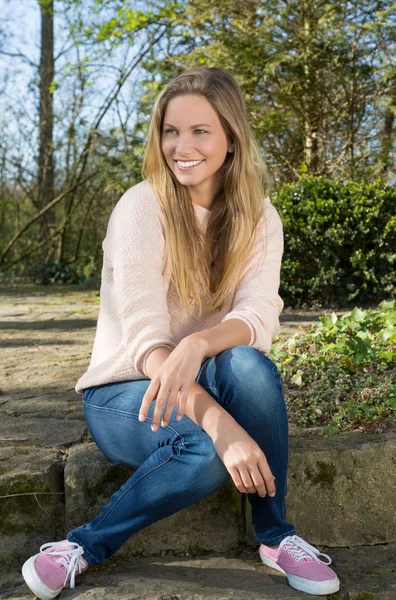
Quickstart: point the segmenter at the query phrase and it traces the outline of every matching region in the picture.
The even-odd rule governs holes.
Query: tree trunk
[[[54,199],[53,131],[54,116],[53,111],[54,52],[54,23],[53,0],[39,0],[41,15],[41,51],[39,72],[40,78],[39,130],[38,189],[38,207],[43,208]],[[50,209],[43,217],[41,229],[43,235],[48,235],[53,226],[54,212]]]
[[[302,36],[304,40],[303,57],[304,55],[304,72],[307,84],[308,92],[306,98],[307,116],[304,122],[305,145],[305,163],[309,174],[316,174],[319,166],[319,144],[318,135],[319,131],[316,112],[318,109],[315,102],[316,88],[316,80],[315,73],[313,68],[312,39],[316,34],[315,17],[315,4],[312,5],[311,0],[307,0],[301,4],[301,16]]]
[[[381,166],[381,172],[386,175],[389,170],[393,141],[393,134],[396,110],[396,78],[392,84],[390,93],[391,97],[391,101],[385,112],[384,125],[381,135],[381,152],[380,156]]]

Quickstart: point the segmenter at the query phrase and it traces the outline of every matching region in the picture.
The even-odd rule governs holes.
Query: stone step
[[[287,600],[317,600],[325,598],[329,600],[396,600],[396,578],[395,574],[396,544],[349,549],[345,548],[331,549],[332,564],[342,584],[339,593],[326,596],[309,595],[295,590],[289,586],[284,575],[262,564],[256,551],[245,550],[234,556],[223,554],[209,554],[202,556],[136,558],[127,562],[113,556],[98,567],[93,567],[76,578],[76,588],[62,590],[61,600],[76,598],[80,600]],[[31,600],[32,594],[26,585],[19,570],[2,574],[0,585],[0,597],[9,600]]]
[[[355,433],[350,433],[324,438],[290,438],[290,450],[287,505],[287,518],[295,524],[298,534],[312,544],[333,547],[360,546],[396,542],[395,498],[396,480],[396,433],[390,432],[380,436]],[[64,538],[70,530],[90,521],[98,515],[113,493],[135,472],[131,469],[110,463],[93,442],[85,442],[64,450],[22,446],[5,446],[0,448],[0,556],[4,561],[21,560],[35,552],[37,547],[46,542]],[[149,526],[132,536],[120,549],[117,554],[124,557],[149,556],[162,552],[171,553],[202,551],[228,552],[242,544],[258,545],[251,526],[251,509],[247,497],[239,492],[230,478],[224,486],[209,497]]]
[[[73,291],[69,288],[26,287],[12,288],[2,286],[0,307],[3,339],[0,361],[4,373],[0,393],[0,598],[33,598],[21,580],[20,565],[44,543],[63,539],[69,530],[92,519],[108,501],[111,495],[134,471],[108,462],[87,435],[80,397],[74,392],[74,385],[89,364],[98,311],[98,300],[92,293]],[[333,600],[396,600],[395,584],[380,585],[388,576],[396,542],[395,495],[396,434],[344,434],[330,438],[299,437],[300,432],[291,430],[287,507],[289,519],[294,522],[300,535],[329,554],[338,561],[345,584],[343,595]],[[239,494],[231,480],[212,496],[140,531],[102,566],[83,575],[78,590],[62,592],[62,597],[178,600],[204,598],[308,598],[286,586],[281,575],[267,573],[258,560],[258,542],[251,531],[250,506],[246,496]],[[301,311],[285,310],[281,316],[281,339],[308,327],[327,311]],[[371,557],[368,563],[355,563],[355,557],[367,551]],[[251,556],[234,552],[247,548],[256,550]]]

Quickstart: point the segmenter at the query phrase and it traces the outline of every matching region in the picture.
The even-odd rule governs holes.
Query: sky
[[[27,163],[33,164],[34,160],[31,149],[37,146],[37,140],[29,139],[29,135],[37,135],[37,128],[33,123],[37,118],[38,108],[35,104],[37,100],[37,93],[28,92],[31,82],[35,83],[36,69],[19,58],[0,55],[0,143],[5,134],[10,139],[26,145],[25,159]],[[40,12],[37,0],[0,0],[0,43],[3,51],[16,53],[21,52],[30,60],[38,65],[40,54]],[[92,103],[87,106],[90,111],[87,115],[88,119],[93,115],[108,91],[114,79],[114,72],[102,70],[99,79],[95,81],[95,88],[96,94],[92,96]],[[64,43],[64,35],[60,28],[60,15],[55,15],[55,56]],[[114,120],[114,113],[109,114],[102,125],[119,125]],[[127,84],[124,93],[128,99],[133,91],[132,86]],[[134,84],[138,83],[139,76],[138,72],[132,77]],[[61,59],[56,65],[59,76],[62,66]],[[4,89],[3,83],[5,74],[9,82]],[[59,101],[59,94],[55,93],[55,103]],[[392,184],[395,183],[396,174],[392,174]],[[62,114],[58,106],[55,113]],[[7,111],[7,106],[11,106],[11,110]],[[25,133],[27,141],[23,141]],[[18,119],[18,109],[21,113]],[[134,6],[140,4],[135,1]]]
[[[0,143],[5,140],[17,140],[17,144],[22,144],[25,165],[34,165],[33,149],[37,149],[37,120],[38,116],[37,69],[19,57],[0,55]],[[2,51],[14,53],[22,53],[31,61],[37,65],[40,59],[40,30],[41,26],[40,11],[37,0],[0,0],[0,24]],[[84,115],[89,125],[111,88],[116,76],[115,70],[102,68],[93,74],[94,86],[90,89]],[[66,82],[54,95],[55,114],[59,116],[59,120],[55,124],[55,132],[60,140],[64,134],[63,126],[67,126],[67,118],[62,118],[69,103],[68,95],[73,89]],[[62,30],[62,17],[55,12],[55,56],[64,48],[65,34]],[[132,85],[138,84],[139,74],[137,73],[124,85],[123,92],[128,102],[133,92]],[[56,70],[55,79],[64,80],[62,73],[67,57],[65,56],[56,61]],[[120,126],[114,112],[109,112],[101,124],[106,126]],[[117,60],[117,49],[108,60],[118,65],[122,65],[122,56]],[[75,49],[67,56],[73,63],[76,59]],[[136,54],[136,49],[131,45],[130,50],[131,55]],[[21,153],[21,148],[15,148],[15,157]],[[122,115],[125,114],[122,104],[119,109]],[[3,86],[5,76],[8,84]]]
[[[21,52],[34,62],[38,64],[40,52],[39,44],[40,32],[40,13],[37,0],[0,0],[0,27],[6,39],[3,42],[2,49],[8,52]],[[20,60],[0,55],[0,68],[12,67],[19,66]],[[22,77],[20,84],[25,86],[30,74],[30,68],[24,68],[21,73]]]

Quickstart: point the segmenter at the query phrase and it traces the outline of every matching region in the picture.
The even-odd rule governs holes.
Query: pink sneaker
[[[340,583],[338,578],[334,571],[327,566],[331,563],[330,557],[322,553],[316,548],[312,546],[296,535],[292,536],[287,536],[277,547],[269,547],[261,544],[259,551],[262,562],[266,565],[280,571],[286,575],[291,586],[297,590],[311,594],[322,595],[334,593],[338,591],[340,587]],[[329,560],[327,563],[319,559],[319,554]]]
[[[70,588],[75,588],[75,574],[79,574],[88,569],[88,563],[82,556],[84,550],[78,543],[70,542],[66,539],[59,542],[47,543],[42,545],[39,553],[29,558],[23,565],[22,570],[22,574],[27,584],[33,593],[41,600],[51,600],[56,597],[67,584],[70,580]],[[43,551],[44,548],[48,548],[47,550]]]

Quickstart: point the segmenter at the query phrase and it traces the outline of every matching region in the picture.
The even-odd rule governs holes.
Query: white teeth
[[[180,166],[185,167],[189,167],[197,165],[201,163],[202,161],[184,162],[180,161],[176,161]]]

